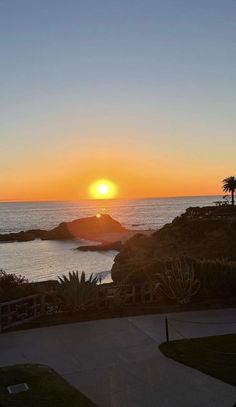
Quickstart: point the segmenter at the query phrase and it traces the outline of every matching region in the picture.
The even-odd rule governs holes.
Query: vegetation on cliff
[[[220,260],[236,262],[236,208],[228,205],[220,207],[188,208],[183,215],[174,219],[172,223],[168,224],[148,237],[140,234],[135,236],[126,242],[118,255],[116,256],[112,270],[112,278],[114,282],[119,282],[125,279],[129,279],[135,281],[142,281],[160,272],[162,262],[184,256],[189,258],[196,259],[202,268],[202,262],[209,260],[213,261]],[[221,266],[224,268],[224,261]]]

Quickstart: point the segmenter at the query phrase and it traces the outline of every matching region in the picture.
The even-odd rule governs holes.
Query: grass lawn
[[[192,339],[188,339],[172,341],[168,343],[162,343],[159,347],[160,350],[164,355],[177,361],[192,367],[209,375],[217,378],[232,385],[236,385],[236,334],[229,334],[231,335],[214,336]]]
[[[81,393],[69,384],[53,370],[45,366],[37,365],[17,365],[13,366],[0,368],[0,402],[3,407],[23,407],[21,406],[30,407],[91,407],[96,405],[89,400]],[[27,383],[29,387],[29,390],[25,392],[16,394],[9,394],[7,390],[7,386],[21,383]]]

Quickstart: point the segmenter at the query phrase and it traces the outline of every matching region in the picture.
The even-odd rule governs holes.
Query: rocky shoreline
[[[36,229],[32,230],[0,235],[0,242],[24,242],[36,239],[49,240],[76,240],[82,239],[91,241],[91,245],[81,245],[74,249],[82,252],[91,251],[118,251],[111,272],[112,280],[117,283],[121,281],[131,273],[150,276],[157,271],[159,262],[168,260],[178,257],[185,256],[195,259],[212,260],[223,259],[236,262],[236,208],[231,206],[221,207],[190,207],[182,215],[177,217],[170,223],[165,225],[157,231],[147,230],[128,230],[109,215],[102,215],[78,219],[71,222],[64,222],[51,230],[44,230]],[[96,241],[100,244],[92,244]]]
[[[140,278],[147,276],[151,277],[158,269],[159,262],[169,260],[177,257],[186,256],[195,259],[207,259],[211,260],[224,259],[228,261],[236,261],[236,207],[230,206],[224,207],[201,207],[189,208],[180,216],[175,218],[171,223],[167,224],[149,236],[146,236],[141,233],[134,236],[125,243],[115,259],[111,272],[113,282],[120,282],[129,275],[139,275]]]

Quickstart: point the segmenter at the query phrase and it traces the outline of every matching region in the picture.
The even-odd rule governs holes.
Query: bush
[[[5,270],[0,270],[0,302],[8,301],[12,300],[29,295],[33,294],[34,290],[32,286],[25,277],[16,275],[11,273],[9,274],[4,271]]]
[[[189,268],[194,270],[194,278],[200,282],[200,287],[195,296],[199,298],[212,299],[229,299],[235,297],[236,287],[236,261],[230,261],[226,259],[205,259],[193,258],[185,256],[178,259],[175,258],[163,260],[156,260],[145,266],[147,267],[138,267],[132,264],[130,266],[130,270],[123,281],[128,284],[150,282],[162,283],[166,287],[170,284],[171,289],[178,287],[175,283],[182,280],[182,283],[186,283],[191,273],[187,270]],[[176,270],[173,270],[173,265],[177,260],[180,262],[179,267],[175,267]],[[178,290],[181,289],[179,285]]]
[[[204,297],[209,298],[222,298],[235,297],[236,287],[236,262],[223,259],[210,260],[206,259],[199,260],[195,259],[188,259],[188,261],[194,264],[196,276],[200,281],[201,287],[199,294]]]
[[[170,299],[174,300],[178,303],[182,304],[186,304],[191,301],[191,297],[195,296],[198,292],[200,288],[200,281],[195,278],[195,268],[193,264],[194,263],[190,264],[184,257],[175,259],[168,263],[164,263],[161,271],[158,275],[159,284],[158,287],[163,294]]]

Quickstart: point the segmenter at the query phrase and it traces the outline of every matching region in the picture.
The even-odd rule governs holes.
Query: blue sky
[[[30,179],[26,180],[29,171],[37,178],[39,164],[47,166],[57,150],[58,159],[66,159],[78,148],[77,156],[72,159],[78,161],[95,149],[103,154],[117,146],[119,152],[125,144],[128,151],[142,156],[142,164],[153,162],[152,172],[155,172],[155,160],[167,159],[163,164],[177,162],[177,173],[183,177],[190,165],[195,178],[203,176],[215,177],[217,181],[229,173],[234,172],[233,163],[236,147],[235,139],[236,71],[236,2],[232,0],[125,0],[83,0],[0,0],[0,146],[2,154],[0,169],[4,180],[8,179],[12,189],[2,193],[1,199],[14,198],[14,179],[17,167],[18,187],[23,182],[23,189],[30,186]],[[164,167],[162,182],[169,179]],[[179,192],[184,193],[188,178]],[[208,193],[216,192],[216,183]],[[153,193],[158,196],[158,189]]]

